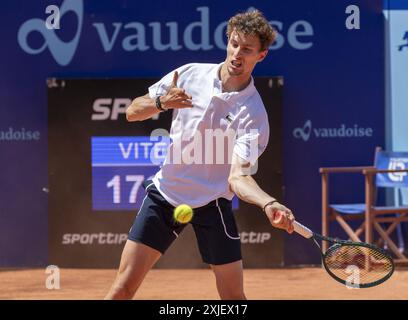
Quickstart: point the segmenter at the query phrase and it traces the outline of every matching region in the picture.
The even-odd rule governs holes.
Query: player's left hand
[[[269,205],[265,207],[265,212],[272,226],[276,228],[285,230],[291,234],[294,230],[293,222],[296,220],[291,210],[276,201],[275,203]]]

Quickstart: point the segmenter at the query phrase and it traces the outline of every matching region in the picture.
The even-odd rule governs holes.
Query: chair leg
[[[373,222],[371,219],[367,219],[365,225],[365,242],[371,244],[375,243],[374,242]]]
[[[403,259],[407,259],[399,250],[397,246],[395,244],[390,238],[387,234],[381,227],[378,222],[375,222],[373,223],[376,230],[384,240],[384,242],[385,240],[392,251],[398,258]]]
[[[403,236],[402,231],[401,224],[398,224],[397,229],[398,245],[400,252],[404,252],[405,250],[405,245]]]
[[[371,208],[373,201],[373,188],[372,177],[369,173],[365,177],[365,207],[366,205],[365,212],[365,242],[370,244],[373,242],[372,221],[373,216],[372,218]]]
[[[365,225],[365,242],[371,244],[373,241],[373,234],[371,218],[366,218]]]
[[[351,239],[353,241],[358,242],[362,242],[358,236],[357,236],[353,230],[341,216],[335,213],[334,215],[337,222],[341,225],[344,230],[348,235]]]
[[[359,236],[364,232],[365,228],[365,222],[364,222],[358,227],[360,228],[356,229],[355,234],[357,237],[361,237]]]
[[[322,235],[325,236],[329,236],[329,222],[330,218],[331,210],[329,207],[329,194],[328,190],[329,178],[328,174],[324,173],[321,175],[322,191]],[[324,242],[323,240],[322,247],[323,252],[326,252],[328,248],[328,244],[325,240]]]
[[[401,227],[401,222],[405,219],[406,213],[405,213],[397,215],[399,217],[395,219],[387,229],[385,232],[389,235],[397,228],[397,233],[399,244],[402,242],[402,245],[400,245],[400,249],[401,251],[401,247],[404,248],[404,243]],[[378,241],[378,245],[380,248],[383,244],[384,240],[385,239],[381,238]],[[398,234],[398,232],[402,233],[400,234]],[[381,218],[378,220],[381,221]]]
[[[390,225],[386,231],[385,231],[388,236],[397,228],[399,224],[394,222],[394,223]],[[380,248],[383,244],[384,245],[384,249],[386,249],[387,251],[388,247],[386,241],[385,242],[383,238],[380,238],[378,241],[378,245]]]

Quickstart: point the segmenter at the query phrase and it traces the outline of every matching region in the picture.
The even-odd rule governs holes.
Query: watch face
[[[156,106],[160,111],[164,111],[167,109],[164,109],[161,103],[160,98],[162,96],[158,96],[156,99]]]
[[[155,103],[156,101],[156,107],[160,109],[161,109],[161,107],[160,96],[157,96],[156,99]]]

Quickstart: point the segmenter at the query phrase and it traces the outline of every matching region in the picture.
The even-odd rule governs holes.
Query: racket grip
[[[308,228],[296,221],[293,222],[294,230],[295,232],[304,237],[308,239],[312,237],[313,236],[313,232]]]

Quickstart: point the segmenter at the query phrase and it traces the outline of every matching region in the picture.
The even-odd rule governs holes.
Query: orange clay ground
[[[352,299],[408,299],[408,269],[398,269],[388,281],[376,287],[367,289],[349,289],[330,278],[322,268],[295,268],[293,269],[244,269],[245,292],[248,299],[266,300],[293,299]],[[1,269],[0,274],[0,299],[102,299],[110,287],[116,274],[116,270],[108,269],[60,269],[60,290],[48,290],[45,285],[47,276],[44,269],[19,269],[9,270]],[[177,299],[203,300],[219,298],[216,289],[214,276],[210,269],[181,269],[177,270],[159,269],[153,269],[148,275],[137,293],[134,299],[164,300]]]

